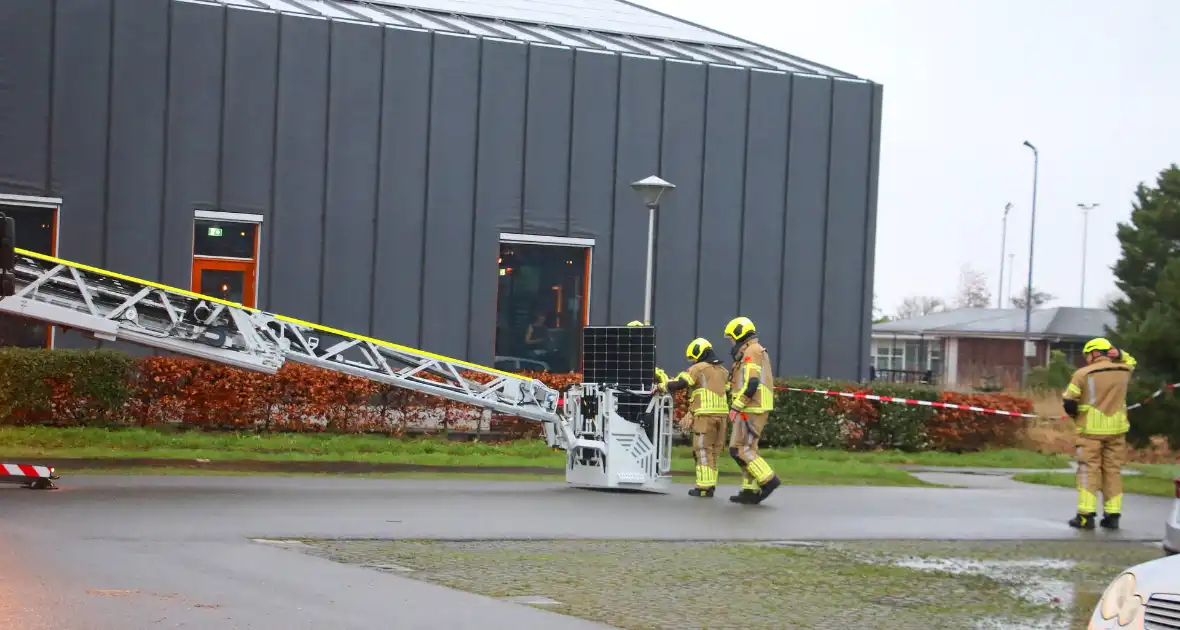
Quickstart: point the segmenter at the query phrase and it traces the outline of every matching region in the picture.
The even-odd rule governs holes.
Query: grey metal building
[[[18,245],[104,268],[233,299],[264,309],[483,363],[577,370],[579,330],[586,324],[622,324],[643,316],[647,215],[629,183],[655,173],[677,186],[659,209],[654,307],[662,365],[677,368],[688,340],[702,334],[721,346],[724,322],[740,313],[756,321],[782,375],[867,377],[882,89],[872,82],[618,0],[4,0],[0,16],[0,209],[18,216]],[[44,343],[45,331],[26,327],[5,343]],[[86,339],[55,335],[56,347],[88,345]]]

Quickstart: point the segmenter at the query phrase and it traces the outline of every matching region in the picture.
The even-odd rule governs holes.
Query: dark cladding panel
[[[53,3],[45,0],[0,1],[0,192],[41,196],[47,192],[50,121],[50,102],[53,76],[51,66],[53,40]]]
[[[870,350],[873,312],[873,291],[875,279],[875,254],[878,187],[880,151],[883,88],[879,85],[873,85],[872,122],[870,141],[868,183],[866,206],[867,218],[865,232],[865,262],[863,280],[864,305],[862,309],[861,338],[862,356],[868,358]],[[865,381],[870,377],[869,365],[867,359],[860,366],[860,378]]]
[[[476,363],[489,364],[495,357],[495,318],[487,315],[496,312],[499,277],[496,261],[499,254],[499,233],[519,230],[522,203],[521,190],[525,128],[525,102],[528,53],[527,44],[485,39],[482,43],[479,110],[476,207],[472,268],[471,303],[469,308],[470,332],[467,351],[468,358]]]
[[[825,211],[827,204],[827,181],[831,94],[831,80],[796,75],[793,80],[790,119],[790,145],[788,157],[787,211],[783,261],[782,316],[784,329],[802,331],[796,334],[782,335],[777,342],[781,359],[777,361],[783,376],[817,376],[819,367],[819,343],[822,326],[821,307],[823,298]]]
[[[329,22],[289,16],[281,16],[282,43],[279,55],[275,161],[274,214],[264,226],[263,245],[271,262],[271,272],[268,277],[259,279],[269,288],[264,308],[300,319],[314,320],[319,316],[323,205],[325,181],[329,42]]]
[[[439,34],[435,36],[428,168],[424,282],[422,297],[422,348],[459,359],[466,353],[471,276],[471,252],[474,214],[473,210],[479,76],[479,40],[475,38]]]
[[[102,1],[87,2],[60,2],[56,12],[56,49],[54,61],[53,154],[53,195],[64,198],[58,238],[61,257],[92,265],[102,265],[103,243],[94,235],[102,233],[106,191],[108,89],[110,50],[111,3]]]
[[[615,143],[620,56],[580,50],[575,53],[573,122],[570,161],[570,236],[595,238],[592,256],[590,303],[590,323],[606,324],[611,271],[611,235],[614,188]]]
[[[831,151],[829,163],[828,214],[824,271],[824,294],[820,373],[826,377],[853,380],[858,377],[861,363],[868,354],[868,348],[862,348],[861,337],[864,292],[863,287],[867,188],[869,176],[869,153],[872,128],[873,93],[871,84],[833,80]]]
[[[761,340],[772,350],[777,347],[778,339],[798,332],[789,321],[780,327],[780,299],[787,158],[790,75],[758,71],[750,71],[749,117],[744,185],[745,193],[742,228],[740,296],[740,314],[752,319],[759,328]],[[775,351],[771,355],[776,368],[783,365],[782,357]]]
[[[116,5],[112,58],[108,211],[105,234],[105,269],[155,281],[160,280],[161,225],[164,178],[165,118],[167,92],[168,24],[168,4],[150,0],[123,0]]]
[[[698,289],[697,284],[699,257],[701,199],[700,194],[704,145],[706,65],[668,61],[665,68],[661,175],[677,187],[661,205],[658,225],[656,270],[657,278],[653,310],[663,343],[659,346],[658,357],[661,366],[683,365],[684,349],[698,335],[695,318]],[[705,335],[716,343],[720,341],[706,331]]]
[[[530,46],[527,94],[527,125],[525,157],[526,161],[523,218],[523,233],[563,236],[567,234],[567,212],[573,64],[574,53],[571,49],[534,44]]]
[[[611,276],[608,291],[610,325],[622,324],[643,317],[648,231],[648,212],[639,197],[630,187],[631,183],[655,174],[659,167],[663,62],[657,59],[623,56],[620,71],[614,211]]]
[[[322,292],[320,321],[328,326],[369,335],[370,325],[374,237],[383,45],[383,28],[339,22],[332,25],[326,203],[325,208]]]
[[[222,9],[176,1],[172,6],[172,18],[168,60],[169,64],[166,194],[163,211],[161,282],[169,285],[189,288],[191,279],[194,209],[214,209],[217,195],[224,14]]]
[[[373,297],[375,337],[420,348],[421,287],[424,275],[423,266],[427,155],[432,57],[432,34],[424,32],[390,29],[385,36],[385,66],[382,97],[382,110],[376,261]]]
[[[699,287],[697,302],[697,333],[721,343],[725,323],[739,315],[739,293],[753,289],[742,282],[739,292],[739,269],[746,138],[747,103],[749,74],[746,70],[715,66],[709,68],[703,175]]]
[[[220,210],[269,215],[274,154],[275,69],[278,46],[278,26],[281,16],[273,13],[230,9],[227,15],[225,65]]]

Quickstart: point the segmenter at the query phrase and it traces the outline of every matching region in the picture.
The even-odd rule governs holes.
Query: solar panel
[[[651,391],[654,385],[654,375],[656,364],[656,336],[654,327],[590,326],[583,329],[583,381],[629,390]],[[625,393],[619,393],[618,398],[618,413],[625,419],[643,425],[650,436],[654,425],[651,415],[645,412],[651,396]]]
[[[743,42],[642,8],[614,0],[366,0],[372,3],[396,7],[411,7],[427,10],[579,28],[730,46],[749,47]]]

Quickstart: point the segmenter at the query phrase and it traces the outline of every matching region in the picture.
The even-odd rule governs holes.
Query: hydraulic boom
[[[669,396],[653,396],[648,408],[655,430],[651,436],[639,425],[617,415],[617,390],[592,383],[571,386],[563,395],[538,380],[255,309],[243,305],[21,249],[13,249],[7,261],[0,250],[0,312],[47,322],[105,341],[123,341],[266,373],[276,373],[288,359],[545,423],[546,443],[568,452],[567,481],[580,486],[629,488],[666,492],[670,465],[672,406]]]

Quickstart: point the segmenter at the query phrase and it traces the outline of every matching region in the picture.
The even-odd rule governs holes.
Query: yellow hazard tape
[[[515,374],[401,345],[277,314],[271,313],[278,320],[349,338],[372,343],[398,351],[407,352],[438,360],[472,368],[481,371],[527,381],[532,379]],[[50,256],[19,248],[15,248],[16,253],[56,264],[64,265],[97,274],[136,283],[179,294],[192,298],[208,301],[259,313],[263,311],[237,303],[142,279],[87,265]]]

